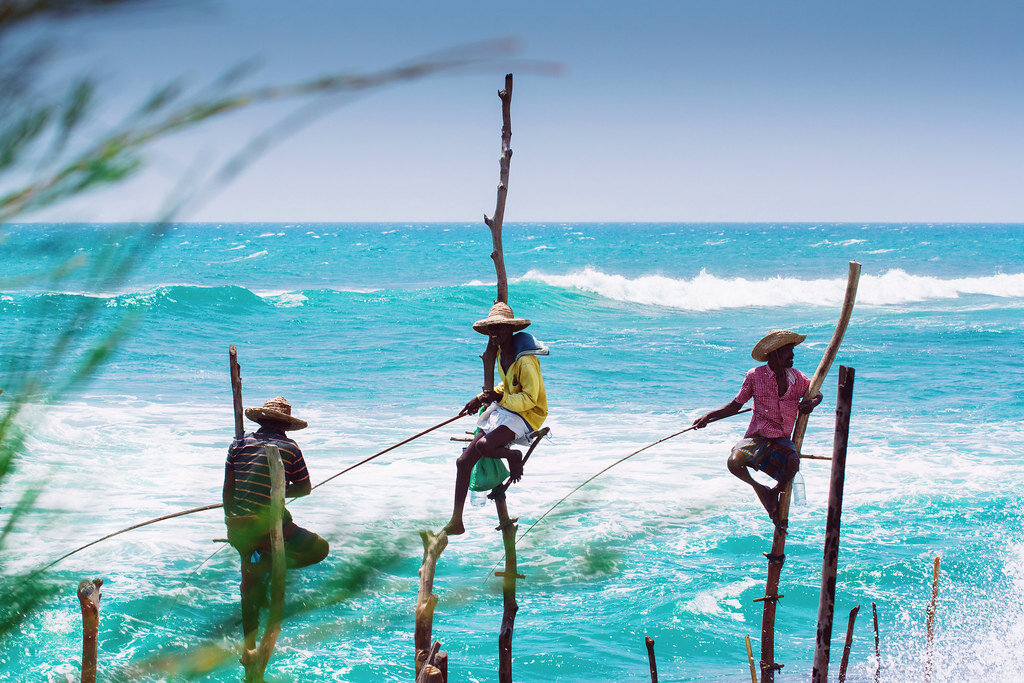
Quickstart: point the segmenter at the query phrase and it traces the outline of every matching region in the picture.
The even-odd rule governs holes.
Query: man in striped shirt
[[[282,396],[266,401],[262,408],[250,408],[245,411],[246,417],[261,425],[257,431],[235,438],[228,450],[223,490],[223,501],[229,542],[241,554],[242,563],[243,629],[247,639],[254,636],[259,621],[258,608],[266,601],[267,579],[270,567],[270,543],[269,530],[274,520],[269,519],[271,483],[270,471],[265,449],[267,445],[278,446],[283,464],[286,483],[285,495],[290,498],[308,495],[311,489],[309,477],[302,453],[295,441],[287,436],[285,431],[306,428],[307,422],[291,416],[291,406]],[[282,528],[285,544],[286,566],[292,569],[321,562],[329,553],[329,545],[323,538],[295,524],[286,508],[282,516]]]
[[[786,330],[772,330],[756,344],[751,353],[753,359],[767,364],[748,370],[739,393],[730,403],[695,420],[693,426],[699,429],[716,420],[736,414],[749,399],[754,399],[751,421],[743,439],[734,446],[728,461],[729,471],[752,487],[771,518],[775,522],[779,497],[784,487],[793,479],[799,468],[799,456],[791,436],[798,413],[810,413],[822,400],[821,392],[811,399],[804,398],[811,382],[803,373],[793,368],[794,347],[806,339],[805,335]],[[777,481],[776,486],[770,489],[752,479],[749,468],[764,472]]]

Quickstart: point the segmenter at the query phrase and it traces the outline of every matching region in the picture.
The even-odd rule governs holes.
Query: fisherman
[[[807,336],[787,330],[772,330],[754,346],[751,355],[754,360],[767,363],[747,371],[739,393],[730,403],[693,421],[693,428],[701,429],[710,422],[737,414],[751,397],[754,402],[751,420],[743,439],[734,446],[728,461],[729,470],[737,477],[752,486],[773,522],[779,522],[776,516],[781,492],[799,470],[799,455],[791,438],[798,412],[808,414],[823,400],[821,392],[809,400],[804,397],[811,383],[808,377],[793,367],[794,347],[804,341]],[[770,489],[752,479],[749,468],[764,472],[777,481],[776,486]]]
[[[286,482],[285,497],[307,496],[311,490],[309,476],[302,453],[295,441],[284,432],[307,428],[307,422],[292,416],[290,403],[281,396],[265,402],[261,408],[247,408],[244,415],[261,426],[257,431],[235,438],[228,450],[223,490],[223,501],[229,542],[241,555],[242,573],[241,588],[243,612],[243,630],[247,641],[254,640],[259,621],[259,606],[265,604],[271,560],[269,532],[274,520],[270,519],[271,477],[265,446],[272,445],[279,447]],[[286,567],[291,568],[305,567],[322,561],[330,550],[326,540],[294,523],[286,508],[282,517]]]
[[[548,355],[547,347],[534,339],[532,335],[521,331],[531,324],[529,320],[514,317],[511,307],[502,301],[492,305],[487,318],[474,322],[473,329],[490,337],[487,345],[497,347],[497,365],[501,382],[498,386],[473,398],[465,404],[462,414],[473,413],[486,406],[478,418],[476,435],[458,458],[453,513],[445,529],[448,535],[459,535],[465,532],[462,516],[473,468],[483,458],[507,459],[511,481],[518,482],[523,475],[523,456],[521,451],[509,448],[510,444],[529,445],[528,435],[540,428],[548,413],[546,397],[538,355]]]

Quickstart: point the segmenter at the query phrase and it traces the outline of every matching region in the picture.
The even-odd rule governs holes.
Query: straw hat
[[[494,327],[501,325],[505,325],[511,327],[514,332],[524,329],[530,325],[530,320],[518,318],[514,317],[513,311],[509,305],[503,302],[497,302],[491,307],[487,318],[476,321],[473,325],[473,329],[483,334],[490,334]]]
[[[247,408],[244,413],[247,418],[262,425],[266,421],[272,421],[284,425],[286,430],[297,430],[306,428],[308,423],[291,415],[291,407],[287,400],[279,396],[265,402],[261,408]]]
[[[767,362],[769,353],[789,344],[799,344],[806,339],[806,335],[799,334],[788,330],[783,330],[773,329],[759,341],[755,345],[751,353],[753,359],[760,362]]]

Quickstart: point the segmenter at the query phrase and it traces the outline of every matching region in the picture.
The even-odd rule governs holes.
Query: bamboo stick
[[[100,591],[103,581],[97,578],[90,581],[86,580],[81,581],[78,587],[77,592],[81,608],[83,624],[82,672],[81,683],[95,683],[97,678],[97,660],[98,638],[99,606],[102,595]]]
[[[764,600],[760,663],[762,683],[773,683],[775,671],[782,667],[775,662],[774,643],[775,618],[778,586],[785,550],[786,529],[792,488],[791,484],[786,486],[780,496],[777,515],[779,522],[775,528],[768,566],[765,596],[771,599]],[[841,312],[831,340],[811,381],[805,397],[810,398],[816,396],[837,354],[853,311],[861,267],[859,263],[852,260],[849,264],[848,280]],[[792,439],[798,453],[801,448],[808,418],[807,414],[800,414],[797,419]]]
[[[649,636],[645,636],[645,642],[648,654],[651,677],[652,683],[658,683],[658,675],[654,649],[654,639]]]
[[[827,683],[833,622],[841,522],[846,460],[855,373],[854,369],[841,365],[839,371],[836,416],[827,518],[823,555],[815,650],[812,673],[812,683]]]
[[[424,548],[422,564],[419,573],[420,581],[415,612],[414,644],[415,652],[415,670],[418,675],[428,658],[432,645],[432,618],[439,597],[432,592],[437,563],[441,554],[448,544],[448,535],[443,529],[437,536],[427,530],[420,533]]]
[[[745,642],[751,679],[751,683],[758,683],[757,674],[751,643],[749,635],[745,635]]]
[[[844,648],[840,666],[839,677],[838,679],[839,683],[845,683],[850,654],[852,646],[853,634],[856,618],[860,608],[860,604],[851,609],[849,616],[848,626]]]
[[[937,604],[938,588],[938,584],[940,569],[940,556],[934,557],[933,570],[932,597],[927,612],[927,654],[926,663],[925,680],[929,681],[931,677],[933,669],[934,645],[934,620]]]

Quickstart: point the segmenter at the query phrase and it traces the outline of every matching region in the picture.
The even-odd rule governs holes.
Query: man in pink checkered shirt
[[[738,413],[746,402],[752,398],[754,402],[751,421],[743,439],[733,447],[728,463],[729,471],[752,487],[774,523],[780,494],[799,470],[799,454],[790,438],[798,413],[810,413],[822,400],[821,392],[811,399],[804,398],[811,382],[803,373],[793,368],[794,347],[806,339],[805,335],[786,330],[772,330],[756,344],[750,355],[756,360],[767,363],[747,371],[740,393],[730,403],[695,420],[693,426],[699,429],[711,422]],[[764,472],[778,482],[772,489],[755,481],[750,474],[749,467]]]

